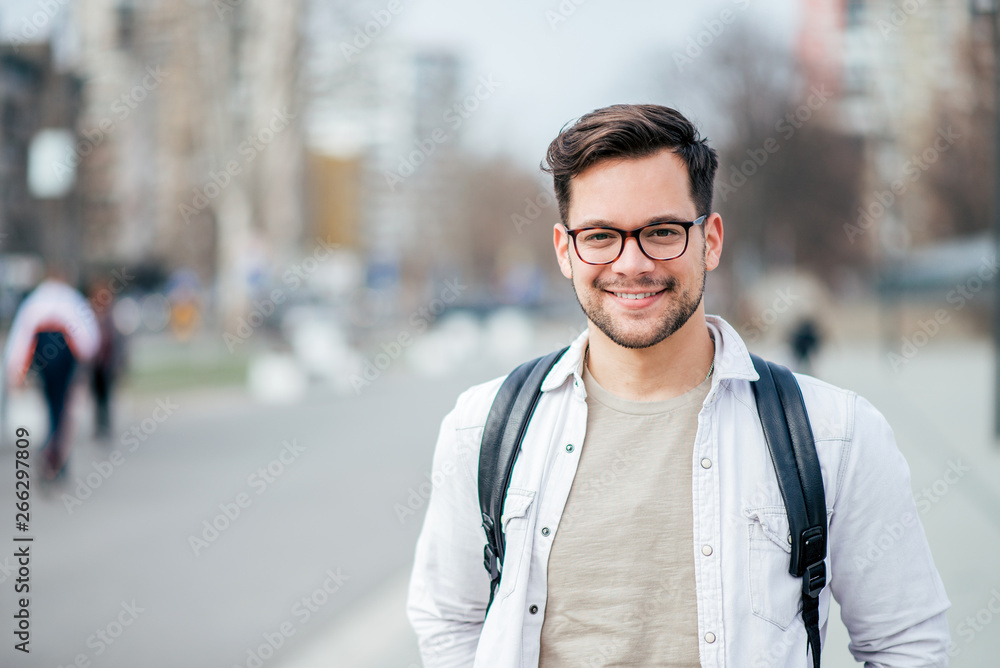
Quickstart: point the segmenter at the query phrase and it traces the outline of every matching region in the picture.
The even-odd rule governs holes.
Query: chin
[[[703,294],[703,287],[698,292],[696,297],[689,292],[682,292],[678,294],[664,295],[669,301],[660,313],[652,314],[644,314],[640,317],[629,317],[630,314],[614,316],[605,306],[602,300],[603,294],[593,294],[586,304],[577,295],[578,301],[590,321],[609,339],[620,346],[629,349],[643,349],[653,347],[668,338],[685,325],[700,306]]]

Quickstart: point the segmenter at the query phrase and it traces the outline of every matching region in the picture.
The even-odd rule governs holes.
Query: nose
[[[612,265],[613,270],[619,273],[629,275],[636,275],[651,272],[655,267],[655,262],[646,256],[639,247],[638,241],[634,236],[626,239],[624,248],[621,255]]]

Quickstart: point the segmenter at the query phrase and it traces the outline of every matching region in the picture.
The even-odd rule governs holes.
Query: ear
[[[703,224],[705,243],[705,266],[707,271],[712,271],[719,265],[722,251],[724,235],[722,217],[717,213],[712,213]]]
[[[565,228],[561,223],[556,223],[553,228],[554,234],[554,247],[557,258],[562,274],[568,279],[572,279],[572,270],[571,261],[569,255],[570,251],[569,246],[570,242],[570,237]]]

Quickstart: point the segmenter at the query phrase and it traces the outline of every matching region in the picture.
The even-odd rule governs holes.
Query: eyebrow
[[[667,213],[651,217],[636,227],[636,228],[655,223],[690,222],[697,219],[697,215],[693,220],[681,215]],[[590,227],[618,227],[614,223],[603,219],[590,219],[584,221],[578,229]]]

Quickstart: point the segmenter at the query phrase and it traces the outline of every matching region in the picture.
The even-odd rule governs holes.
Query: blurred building
[[[78,212],[80,192],[76,164],[58,161],[59,150],[69,150],[78,138],[74,133],[81,107],[81,82],[76,76],[55,70],[51,48],[44,43],[15,48],[11,45],[0,45],[0,191],[0,250],[5,258],[5,275],[11,254],[36,255],[65,266],[71,279],[76,278],[77,249],[82,241]]]
[[[892,0],[802,0],[803,20],[798,53],[811,84],[826,85],[839,94],[835,114],[830,118],[845,134],[857,136],[864,140],[866,164],[863,176],[862,201],[855,223],[860,233],[856,237],[873,258],[898,256],[911,246],[927,240],[933,223],[932,193],[924,176],[934,144],[939,139],[941,100],[962,104],[976,85],[961,57],[972,30],[970,3],[939,0],[903,3]]]
[[[366,258],[369,285],[392,292],[399,287],[408,267],[422,265],[417,273],[425,276],[433,261],[423,246],[429,239],[441,236],[441,219],[455,198],[447,196],[455,167],[453,157],[460,139],[461,117],[451,108],[456,102],[460,65],[458,58],[448,51],[424,50],[390,42],[380,42],[347,59],[331,64],[326,87],[312,107],[309,122],[309,145],[313,158],[314,215],[318,216],[318,230],[338,229],[337,235]],[[345,183],[358,184],[357,199],[343,189]],[[329,198],[331,191],[342,192],[342,197]]]
[[[89,140],[85,162],[89,176],[83,195],[84,258],[105,265],[155,263],[169,271],[192,268],[203,281],[216,284],[220,313],[229,315],[241,311],[249,293],[246,258],[252,248],[266,248],[271,263],[286,263],[300,256],[304,242],[302,177],[304,165],[298,90],[300,3],[261,0],[179,3],[164,0],[78,0],[74,8],[75,68],[86,82],[80,130]]]

